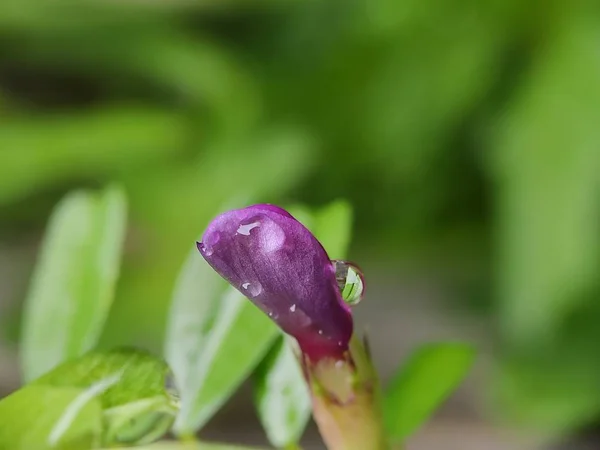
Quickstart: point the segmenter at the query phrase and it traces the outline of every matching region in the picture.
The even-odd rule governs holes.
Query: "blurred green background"
[[[476,340],[483,359],[464,400],[481,422],[555,440],[600,423],[600,302],[600,220],[600,7],[593,1],[445,0],[94,0],[3,0],[0,4],[0,313],[3,341],[0,345],[0,393],[15,389],[15,355],[20,309],[41,235],[51,210],[60,197],[75,187],[100,187],[113,180],[123,184],[130,199],[130,216],[125,258],[118,294],[103,341],[105,348],[125,343],[160,349],[172,285],[191,244],[207,223],[227,202],[250,199],[273,203],[318,205],[346,197],[355,207],[355,230],[351,256],[365,268],[369,292],[358,314],[373,335],[374,351],[386,375],[411,345],[439,337]]]

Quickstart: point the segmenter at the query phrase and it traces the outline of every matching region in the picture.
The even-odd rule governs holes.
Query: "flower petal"
[[[347,349],[353,326],[349,308],[343,301],[336,282],[334,267],[323,247],[309,231],[286,211],[274,205],[261,204],[223,213],[211,222],[198,245],[201,254],[218,273],[265,312],[287,333],[295,337],[304,353],[313,361],[326,357],[340,358]]]

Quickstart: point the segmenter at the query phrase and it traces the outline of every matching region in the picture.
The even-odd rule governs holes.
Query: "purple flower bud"
[[[350,310],[341,297],[336,279],[335,268],[324,249],[311,232],[286,211],[273,205],[261,204],[222,213],[209,224],[198,247],[205,260],[225,279],[274,320],[282,330],[296,338],[304,354],[313,362],[327,357],[342,358],[352,334],[353,324]]]

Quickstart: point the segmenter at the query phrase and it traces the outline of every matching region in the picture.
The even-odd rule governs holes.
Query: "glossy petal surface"
[[[273,319],[284,331],[297,339],[304,353],[313,360],[329,357],[339,358],[347,348],[352,332],[352,318],[348,307],[343,301],[337,285],[334,268],[326,252],[310,231],[283,209],[273,205],[261,204],[224,213],[215,218],[208,227],[198,248],[208,263],[224,278]]]

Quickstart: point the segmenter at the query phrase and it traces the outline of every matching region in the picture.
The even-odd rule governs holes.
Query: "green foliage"
[[[83,449],[117,445],[141,445],[155,441],[169,431],[179,410],[180,401],[171,390],[170,368],[165,363],[142,351],[130,349],[95,351],[76,358],[69,352],[57,352],[50,370],[19,391],[0,402],[0,417],[7,418],[0,428],[0,448],[38,448]],[[279,332],[273,323],[208,267],[194,250],[180,277],[176,290],[169,338],[165,352],[171,356],[177,377],[174,384],[182,386],[183,406],[176,431],[189,437],[211,417],[260,361]],[[52,296],[42,296],[26,310],[24,319],[30,330],[33,323],[43,328],[58,325],[66,337],[77,331],[76,338],[94,343],[108,311],[117,271],[125,218],[124,197],[120,191],[110,188],[100,197],[83,193],[72,194],[58,205],[44,243],[45,253],[37,272],[46,276],[33,283],[37,290],[45,293],[42,287],[49,285],[48,291],[64,292],[59,284],[74,285],[72,307],[95,311],[97,321],[69,321],[53,324],[54,316],[42,314]],[[27,425],[32,419],[28,412],[8,420],[12,412],[20,413],[26,406],[34,413],[37,424],[32,433],[27,433]],[[78,274],[87,282],[78,284],[73,276]],[[86,347],[79,346],[75,356]],[[48,334],[57,334],[55,327]]]
[[[474,359],[474,352],[471,347],[461,344],[441,343],[443,344],[431,344],[418,349],[395,375],[384,392],[384,416],[386,429],[391,439],[396,442],[402,442],[410,435],[423,425],[463,380]]]
[[[291,448],[299,442],[311,414],[311,404],[310,395],[296,355],[292,346],[296,343],[288,342],[281,336],[254,375],[255,383],[255,402],[258,414],[269,441],[275,448]]]
[[[99,397],[104,409],[116,408],[141,400],[156,397],[162,397],[168,404],[173,403],[172,395],[166,391],[167,378],[170,373],[168,366],[162,361],[143,351],[134,349],[119,349],[110,351],[97,351],[91,352],[79,358],[63,363],[54,369],[35,380],[30,384],[64,387],[88,388],[98,381],[114,375],[118,375],[118,382],[108,389]]]
[[[595,81],[600,77],[600,65],[595,44],[599,37],[596,17],[583,10],[571,10],[555,26],[555,31],[523,81],[508,114],[500,123],[491,166],[498,185],[497,283],[501,300],[498,311],[505,348],[505,360],[495,377],[496,399],[503,415],[513,422],[534,427],[546,433],[557,436],[597,419],[600,409],[600,396],[594,386],[600,374],[600,359],[592,342],[598,341],[598,279],[600,244],[598,237],[600,182],[600,153],[596,144],[600,139],[598,108],[600,104],[600,89]]]
[[[506,361],[493,379],[494,400],[501,408],[502,416],[510,414],[510,423],[532,427],[554,438],[559,438],[582,423],[592,422],[600,408],[600,399],[594,394],[600,370],[597,359],[589,361],[576,354],[560,360],[550,355],[542,354],[535,357],[510,358]]]
[[[96,177],[116,166],[126,167],[144,162],[160,161],[180,145],[184,138],[181,117],[171,112],[125,106],[121,107],[105,107],[90,112],[66,113],[51,117],[19,118],[4,121],[0,129],[0,148],[11,149],[10,156],[0,155],[0,203],[25,197],[48,185],[52,185],[75,173],[80,177]]]
[[[0,3],[0,38],[3,66],[0,82],[0,207],[4,243],[18,243],[26,230],[41,229],[54,202],[69,189],[118,180],[131,196],[131,244],[125,255],[119,290],[100,343],[107,348],[125,342],[160,348],[171,288],[191,241],[224,202],[242,195],[273,202],[298,201],[314,206],[344,196],[356,207],[355,249],[392,267],[399,263],[432,279],[443,271],[466,282],[460,292],[448,291],[448,298],[463,298],[499,320],[498,382],[501,408],[509,418],[558,430],[576,429],[600,416],[600,397],[591,380],[600,378],[600,361],[591,343],[599,339],[600,309],[592,307],[600,291],[595,278],[600,254],[597,227],[599,189],[598,114],[599,95],[597,46],[600,15],[594,2],[555,2],[541,9],[537,2],[456,0],[446,1],[342,0],[168,1],[77,2],[70,0],[5,0]],[[66,346],[36,357],[25,341],[24,371],[29,380],[60,361]],[[59,335],[49,338],[41,327],[34,340],[55,345]],[[2,329],[16,317],[3,312]],[[35,332],[25,323],[22,336]]]
[[[21,354],[25,379],[30,380],[53,368],[62,361],[82,355],[97,343],[113,299],[115,282],[119,271],[122,243],[125,230],[125,201],[123,193],[118,188],[109,188],[101,194],[78,192],[69,195],[60,203],[51,219],[25,307]]]
[[[32,382],[31,386],[45,386],[55,388],[77,388],[85,392],[106,380],[113,380],[96,394],[102,409],[103,426],[102,431],[102,441],[103,445],[122,444],[140,444],[153,441],[163,436],[171,427],[180,403],[167,388],[169,369],[165,363],[142,351],[130,349],[123,349],[106,352],[91,352],[78,359],[66,362]]]
[[[175,432],[181,436],[191,436],[209,420],[261,360],[278,334],[278,330],[268,317],[236,290],[228,285],[202,258],[194,247],[183,269],[175,290],[169,320],[165,351],[167,359],[171,363],[182,400],[180,413],[175,424]]]
[[[0,401],[0,448],[4,449],[25,450],[35,449],[40,450],[56,449],[61,450],[78,450],[96,447],[100,442],[100,436],[102,427],[100,402],[93,396],[85,396],[85,390],[73,388],[59,388],[44,386],[31,386],[20,390]]]
[[[600,90],[594,83],[600,76],[600,65],[594,43],[598,36],[597,24],[588,18],[575,16],[560,26],[552,43],[536,63],[515,100],[511,114],[502,122],[494,166],[499,184],[499,205],[501,209],[500,248],[503,304],[500,311],[505,336],[520,343],[528,342],[532,345],[557,337],[561,323],[571,309],[579,307],[578,303],[587,299],[586,294],[597,285],[597,275],[599,268],[597,227],[600,211],[597,200],[600,193],[600,153],[594,142],[600,141],[600,129],[592,116],[600,104]],[[579,78],[575,79],[565,74],[572,71],[581,72]],[[559,101],[560,93],[568,93],[567,97]],[[560,220],[555,219],[560,211]]]
[[[183,436],[192,434],[209,420],[260,361],[277,335],[278,331],[274,324],[259,310],[236,290],[228,287],[224,294],[217,298],[218,304],[213,326],[204,344],[198,349],[199,357],[193,361],[196,371],[190,381],[192,388],[186,390],[186,395],[182,397],[181,413],[175,425],[175,432]]]
[[[100,444],[108,446],[151,442],[163,436],[170,428],[178,408],[178,402],[166,388],[168,369],[165,363],[146,353],[136,350],[117,350],[109,352],[93,352],[62,364],[0,402],[0,448],[39,448],[82,449],[97,448]]]
[[[276,326],[257,308],[218,276],[194,249],[183,267],[174,291],[165,350],[174,372],[175,385],[181,389],[177,396],[171,391],[170,367],[150,354],[134,349],[95,351],[78,356],[96,342],[111,302],[125,226],[125,199],[119,190],[110,187],[100,196],[84,193],[72,194],[57,206],[45,240],[43,257],[34,282],[32,298],[25,313],[26,333],[54,326],[46,335],[57,335],[57,324],[64,335],[78,341],[65,349],[55,343],[55,359],[34,369],[51,368],[22,389],[0,402],[0,414],[9,426],[0,425],[0,445],[16,448],[37,448],[84,449],[102,446],[143,445],[157,440],[172,428],[179,437],[190,438],[209,420],[262,360],[255,374],[257,410],[271,444],[281,448],[295,446],[301,437],[311,412],[310,397],[292,345],[287,345]],[[312,213],[302,207],[291,208],[332,254],[342,257],[349,242],[352,218],[351,207],[340,200]],[[409,376],[396,383],[391,393],[397,400],[413,389],[417,381],[428,380],[432,363],[447,364],[452,358],[440,358],[439,348],[434,354],[421,355],[408,369]],[[48,321],[57,319],[45,311],[56,306],[63,296],[68,298],[72,309],[84,308],[84,313],[94,312],[93,320],[83,313],[76,319],[56,324]],[[429,405],[421,396],[420,413],[426,416],[438,399],[429,399]],[[35,414],[33,420],[28,411],[11,418],[12,411],[19,413],[28,406]],[[32,344],[39,345],[38,337],[25,334]],[[27,422],[36,421],[33,432],[27,433]],[[445,395],[451,386],[444,385],[438,397]]]

